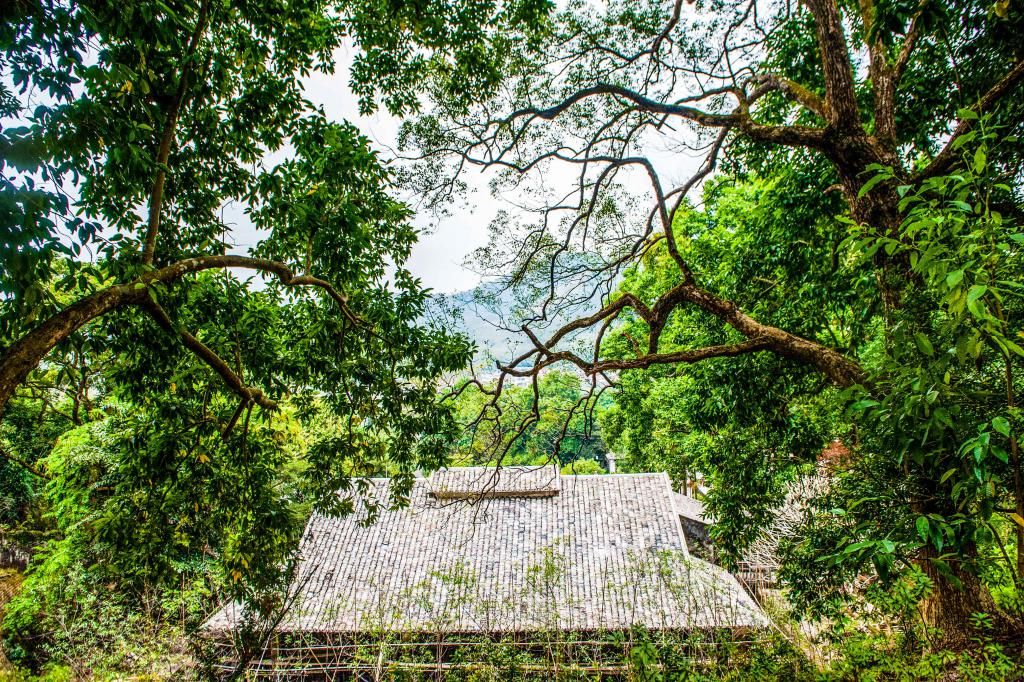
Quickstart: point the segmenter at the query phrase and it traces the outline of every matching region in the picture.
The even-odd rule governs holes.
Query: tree
[[[368,469],[395,473],[398,497],[417,467],[438,467],[455,433],[451,415],[434,401],[436,379],[467,364],[469,342],[421,321],[428,292],[403,266],[417,237],[408,208],[391,197],[391,171],[352,124],[330,121],[304,97],[302,79],[312,71],[332,72],[335,52],[346,40],[358,46],[351,82],[367,112],[383,101],[395,114],[415,110],[422,71],[428,67],[470,73],[472,60],[494,52],[497,30],[509,21],[538,23],[544,3],[433,2],[413,3],[321,1],[233,3],[211,0],[146,3],[31,1],[14,3],[0,31],[5,80],[0,93],[3,178],[0,201],[0,413],[7,426],[25,404],[41,418],[59,403],[74,424],[109,419],[114,411],[142,421],[117,440],[99,501],[118,521],[104,524],[106,539],[130,546],[151,529],[141,548],[161,548],[161,518],[200,538],[212,507],[224,512],[214,549],[241,592],[265,585],[280,572],[282,553],[291,536],[284,526],[279,475],[286,439],[267,437],[285,407],[307,423],[329,411],[336,427],[309,448],[306,495],[323,509],[344,510],[337,492]],[[39,461],[49,448],[29,451],[14,437],[2,443],[6,463],[39,478],[53,477]],[[247,221],[260,243],[245,250]],[[154,523],[133,525],[130,508]],[[479,88],[489,83],[486,72],[472,71]]]
[[[454,458],[466,457],[470,464],[503,465],[539,465],[553,463],[568,467],[580,461],[592,462],[605,456],[606,452],[594,418],[595,412],[604,406],[599,400],[593,400],[577,373],[552,370],[538,380],[536,401],[531,387],[510,386],[503,389],[498,404],[491,404],[491,397],[496,391],[495,383],[464,381],[450,398],[457,422],[465,427],[455,446]],[[509,437],[515,430],[520,430],[518,437]]]
[[[767,9],[755,2],[688,8],[683,2],[615,3],[599,10],[576,3],[555,18],[550,39],[508,61],[506,87],[483,106],[438,100],[436,113],[406,128],[406,143],[417,148],[430,168],[434,201],[441,202],[457,189],[458,171],[473,166],[492,168],[500,191],[526,187],[530,177],[562,165],[571,169],[575,181],[549,185],[551,192],[536,203],[536,223],[504,221],[480,259],[513,286],[525,280],[547,286],[524,330],[534,347],[500,367],[506,376],[533,377],[554,363],[567,362],[594,376],[653,368],[681,368],[710,360],[771,354],[789,371],[810,371],[840,390],[856,387],[878,402],[897,401],[911,414],[907,384],[892,384],[891,368],[870,362],[877,348],[903,333],[928,335],[939,302],[910,250],[920,233],[906,223],[908,208],[901,195],[932,191],[964,168],[964,147],[983,143],[970,135],[984,116],[1008,136],[1022,119],[1024,66],[1014,39],[1024,15],[1006,3],[936,3],[811,0],[796,7],[780,2]],[[787,319],[764,307],[753,314],[762,283],[739,279],[733,293],[715,289],[715,263],[697,265],[689,258],[701,235],[681,228],[688,195],[720,166],[734,178],[787,183],[790,191],[779,194],[773,209],[789,213],[788,230],[756,232],[751,257],[770,260],[774,251],[799,245],[813,268],[826,268],[826,283],[839,276],[840,298],[809,318]],[[931,619],[951,634],[964,631],[970,612],[986,605],[975,571],[977,519],[959,528],[952,561],[933,538],[920,544],[917,560],[934,581]],[[1018,217],[1020,142],[1009,137],[985,160],[1007,188],[991,195],[1001,216]],[[663,288],[647,300],[630,289],[615,290],[621,271],[661,247],[674,267]],[[917,501],[916,515],[949,517],[959,502],[951,493],[958,480],[934,478],[932,449],[912,474],[930,494]],[[697,139],[705,156],[699,170],[673,182],[650,148],[689,150]],[[565,290],[602,297],[598,310],[552,330],[552,312],[566,305]],[[665,329],[680,315],[709,330],[682,347],[666,342]],[[873,230],[874,237],[909,248],[843,242],[850,224]],[[636,322],[627,353],[609,350],[612,329]],[[594,346],[582,353],[565,343],[582,330],[593,330]],[[841,274],[840,267],[861,249],[871,252],[870,262]],[[641,178],[650,190],[650,202],[640,203],[634,195]],[[812,228],[823,230],[824,244],[800,241]],[[942,451],[953,456],[960,445],[946,442]],[[891,428],[900,418],[889,413],[883,421]],[[961,199],[973,208],[978,193]],[[970,220],[988,222],[980,210]]]
[[[613,409],[601,415],[602,432],[632,470],[666,470],[679,486],[696,471],[704,476],[710,488],[707,504],[716,521],[713,531],[721,552],[737,561],[748,543],[769,524],[790,480],[812,469],[823,444],[836,435],[849,441],[849,425],[842,412],[843,401],[816,370],[766,352],[678,367],[668,364],[620,374]],[[793,220],[794,213],[779,206],[808,179],[798,172],[793,177],[742,183],[726,177],[707,185],[703,210],[685,209],[677,213],[676,232],[690,236],[683,247],[688,264],[706,274],[705,283],[758,317],[765,316],[803,335],[826,334],[835,320],[844,319],[848,325],[835,324],[835,331],[857,326],[858,291],[848,288],[850,280],[864,275],[862,269],[833,271],[831,261],[830,220]],[[702,310],[689,308],[677,311],[663,329],[661,342],[666,350],[723,344],[734,338],[732,331],[715,324]],[[619,288],[649,303],[676,284],[679,273],[663,242],[626,273]],[[632,314],[609,333],[603,349],[609,359],[635,357],[635,340],[646,335],[646,323]]]

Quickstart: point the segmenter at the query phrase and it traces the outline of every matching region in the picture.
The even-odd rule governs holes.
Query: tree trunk
[[[860,197],[861,187],[876,174],[866,169],[871,165],[890,166],[898,177],[902,175],[903,169],[900,160],[893,150],[887,148],[861,130],[851,134],[830,130],[825,136],[830,146],[827,155],[835,166],[840,179],[843,195],[850,209],[852,218],[859,223],[882,230],[894,236],[898,231],[901,221],[898,205],[899,197],[896,192],[895,182],[882,182]]]
[[[977,556],[977,548],[972,544],[962,549],[958,556],[947,561],[952,577],[945,575],[939,571],[933,562],[940,554],[931,544],[923,548],[918,560],[919,567],[934,583],[933,592],[921,603],[921,614],[925,625],[940,630],[939,639],[932,645],[944,648],[957,649],[969,644],[974,630],[971,624],[971,616],[975,613],[984,613],[1000,622],[1002,618],[988,591],[981,583],[980,579],[964,566]]]
[[[970,642],[973,632],[971,617],[973,613],[985,613],[999,622],[1005,621],[987,589],[972,570],[977,558],[977,548],[972,544],[966,546],[945,561],[950,574],[941,573],[935,564],[941,552],[928,543],[922,548],[917,564],[934,585],[933,592],[921,603],[921,614],[925,624],[940,631],[939,640],[932,645],[954,649],[961,648]],[[859,135],[836,137],[833,158],[840,176],[843,192],[855,221],[891,237],[898,238],[902,221],[895,181],[882,182],[860,197],[861,188],[873,175],[867,168],[871,163],[893,167],[898,176],[901,171],[899,162],[892,151],[870,137]],[[882,301],[888,310],[902,309],[907,289],[913,286],[915,277],[908,260],[901,256],[892,257],[879,250],[874,262]],[[938,512],[948,514],[951,510],[917,509],[918,513]],[[938,484],[925,475],[922,483],[931,488]]]

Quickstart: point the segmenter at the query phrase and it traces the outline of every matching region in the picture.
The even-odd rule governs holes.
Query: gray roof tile
[[[758,627],[767,624],[762,613],[733,577],[718,567],[689,556],[665,474],[634,474],[559,476],[554,469],[501,469],[468,468],[442,471],[415,482],[408,508],[382,511],[376,522],[365,526],[359,513],[340,518],[312,515],[300,546],[296,606],[278,626],[285,631],[350,632],[381,628],[418,631],[514,631],[540,629],[623,629],[639,623],[651,628]],[[241,610],[228,605],[206,623],[211,631],[232,628]],[[375,479],[368,495],[387,507],[388,481]]]

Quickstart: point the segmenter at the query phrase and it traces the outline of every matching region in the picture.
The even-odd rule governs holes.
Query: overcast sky
[[[428,287],[439,293],[448,293],[470,289],[479,283],[480,276],[462,265],[466,256],[486,242],[488,225],[496,212],[493,202],[481,201],[487,197],[486,182],[481,173],[475,173],[476,178],[465,178],[475,190],[471,197],[471,208],[454,210],[452,214],[433,226],[429,216],[417,215],[414,222],[423,232],[407,266]],[[359,115],[357,99],[348,87],[348,69],[352,59],[349,47],[336,51],[336,71],[334,75],[315,74],[305,80],[306,95],[314,103],[323,106],[329,117],[348,120],[355,124],[375,143],[384,158],[390,158],[397,147],[397,138],[400,121],[383,110],[369,117]]]
[[[462,179],[470,188],[465,206],[452,207],[450,215],[438,219],[432,215],[417,215],[414,222],[423,232],[407,266],[428,287],[439,293],[449,293],[471,289],[480,282],[480,275],[465,263],[466,258],[477,248],[486,244],[488,227],[500,208],[515,214],[516,210],[512,204],[490,194],[487,175],[477,170],[469,170]],[[352,49],[344,46],[336,52],[336,72],[331,75],[316,73],[305,80],[305,93],[312,102],[323,107],[330,118],[348,120],[357,125],[375,144],[384,158],[394,157],[400,121],[383,111],[368,117],[359,115],[357,99],[348,86]],[[671,148],[657,144],[643,150],[663,175],[663,180],[677,180],[692,174],[700,164],[703,155],[693,155],[675,145]],[[252,246],[258,239],[244,215],[229,210],[225,213],[239,225],[239,250]],[[540,182],[547,183],[572,182],[576,179],[577,167],[553,168]],[[632,180],[627,176],[627,187],[637,193],[647,194],[651,189],[645,176],[639,170]],[[414,206],[416,197],[401,197]],[[699,190],[694,190],[690,197],[699,196]]]

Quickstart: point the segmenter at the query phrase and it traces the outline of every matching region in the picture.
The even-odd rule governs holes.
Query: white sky
[[[450,215],[439,217],[429,214],[417,214],[413,222],[422,232],[406,267],[436,293],[449,293],[468,290],[480,283],[481,275],[465,265],[466,258],[476,249],[486,244],[489,225],[501,208],[514,218],[523,211],[510,202],[493,196],[488,185],[490,172],[471,169],[461,177],[470,190],[461,205],[450,206]],[[384,159],[393,158],[397,153],[397,139],[400,121],[383,110],[369,117],[359,115],[357,99],[348,86],[350,65],[353,57],[351,48],[343,47],[335,52],[336,72],[330,75],[314,73],[305,80],[305,95],[315,104],[323,107],[329,118],[350,121],[372,140]],[[670,182],[688,177],[697,170],[703,158],[665,140],[653,143],[642,152],[655,164],[664,181]],[[225,210],[225,218],[237,226],[233,233],[237,240],[235,251],[244,253],[261,238],[239,208],[228,206]],[[543,185],[559,185],[575,182],[577,167],[556,166],[542,179],[533,179]],[[649,197],[650,187],[645,175],[637,169],[634,176],[624,173],[627,188],[640,196]],[[398,196],[415,208],[416,196]],[[699,187],[691,191],[691,199],[699,196]]]
[[[422,279],[425,286],[439,293],[449,293],[471,289],[479,283],[480,276],[463,266],[464,259],[475,249],[486,244],[488,225],[496,213],[494,202],[483,201],[487,198],[486,180],[482,174],[476,172],[475,177],[464,178],[474,190],[469,207],[453,207],[452,214],[433,226],[431,216],[417,215],[413,222],[423,231],[407,265],[413,274]],[[342,48],[335,52],[336,70],[334,75],[314,74],[305,80],[305,94],[314,104],[321,105],[330,118],[347,120],[358,126],[375,144],[385,158],[392,157],[397,151],[397,139],[400,121],[383,110],[368,117],[359,115],[357,99],[348,87],[348,71],[352,58],[351,49]],[[413,205],[413,197],[402,197]]]

